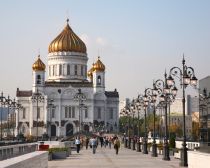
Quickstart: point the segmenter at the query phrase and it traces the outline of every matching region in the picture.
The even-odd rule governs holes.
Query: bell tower
[[[32,66],[33,74],[33,78],[32,91],[35,92],[36,92],[36,88],[39,88],[39,90],[42,90],[44,86],[45,80],[45,70],[46,66],[45,65],[40,58],[40,55],[38,55],[38,58]]]

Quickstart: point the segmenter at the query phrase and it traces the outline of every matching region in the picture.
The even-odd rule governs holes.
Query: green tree
[[[199,137],[199,122],[197,122],[193,121],[192,124],[192,137],[194,141],[198,141]]]

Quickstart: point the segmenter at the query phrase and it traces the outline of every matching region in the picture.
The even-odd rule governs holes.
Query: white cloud
[[[101,37],[97,37],[96,39],[96,43],[101,46],[105,46],[107,44],[106,40]]]

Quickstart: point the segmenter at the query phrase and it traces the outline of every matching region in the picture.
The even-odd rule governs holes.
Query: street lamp
[[[52,109],[56,108],[55,107],[53,103],[53,101],[55,100],[51,99],[49,101],[48,99],[48,104],[49,114],[50,120],[48,129],[49,127],[50,129],[51,130],[47,132],[49,132],[49,137],[51,142],[52,132],[51,124],[52,122]]]
[[[207,93],[207,89],[205,88],[204,88],[202,93],[199,94],[199,109],[200,113],[199,117],[200,121],[200,135],[201,143],[200,148],[201,146],[201,151],[207,151],[207,147],[209,144],[209,138],[210,134],[209,136],[208,115],[209,115],[208,112],[210,96],[210,91],[208,95]]]
[[[152,90],[151,88],[146,88],[148,89],[145,89],[143,98],[144,102],[144,112],[145,110],[144,117],[144,132],[143,147],[143,154],[148,154],[147,143],[147,136],[148,138],[147,132],[146,117],[147,109],[151,100]]]
[[[1,142],[3,139],[3,131],[2,133],[3,127],[3,122],[2,124],[3,118],[2,120],[3,116],[3,110],[7,102],[6,100],[6,96],[5,98],[2,91],[0,99],[1,107]]]
[[[44,100],[44,96],[40,93],[38,89],[36,89],[36,92],[32,94],[32,97],[31,98],[34,103],[36,102],[36,108],[37,106],[36,113],[37,111],[36,116],[36,139],[38,142],[38,119],[40,116],[38,114],[38,110],[40,114],[39,107],[38,103],[40,102],[43,102]]]
[[[78,93],[76,93],[75,97],[74,95],[74,100],[75,100],[79,102],[79,133],[81,130],[81,112],[83,105],[84,107],[83,101],[87,100],[86,99],[86,95],[85,97],[84,93],[81,92],[81,89],[78,89]]]
[[[19,102],[17,99],[16,103],[14,100],[14,108],[17,109],[17,127],[16,125],[17,129],[17,137],[19,141],[20,135],[19,126],[20,128],[19,123],[19,110],[22,109],[23,109],[23,107]]]
[[[181,151],[181,159],[180,166],[188,166],[187,157],[186,139],[186,133],[185,116],[185,90],[188,85],[190,85],[195,87],[197,84],[197,79],[195,76],[194,70],[192,67],[188,67],[186,66],[184,57],[183,55],[182,65],[182,69],[178,67],[174,67],[170,69],[170,73],[168,78],[167,79],[167,83],[169,86],[173,85],[174,79],[173,77],[178,77],[178,78],[180,81],[180,85],[182,89],[182,93],[183,97],[182,101],[183,111],[183,143],[182,145],[183,147]]]
[[[10,130],[10,119],[9,114],[10,116],[10,108],[12,105],[12,99],[11,101],[10,96],[8,96],[7,100],[6,98],[7,112],[7,138],[9,138],[9,135],[8,137]]]
[[[140,112],[144,106],[144,104],[143,97],[140,95],[138,95],[138,98],[136,100],[136,105],[138,113],[138,132],[137,147],[137,152],[141,152],[141,148],[140,135]]]

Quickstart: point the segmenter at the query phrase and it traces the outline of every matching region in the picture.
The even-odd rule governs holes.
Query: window
[[[77,65],[74,66],[75,75],[77,75]]]
[[[52,69],[52,76],[56,75],[55,74],[54,71],[55,73],[55,66],[53,64]]]
[[[60,63],[59,68],[59,76],[62,75],[62,65]]]
[[[85,118],[88,118],[88,111],[89,110],[85,109]]]
[[[70,65],[68,63],[67,68],[67,75],[70,75]]]
[[[75,107],[73,105],[72,110],[72,118],[75,118]]]
[[[40,107],[38,107],[37,110],[37,118],[40,119]]]
[[[49,66],[49,76],[51,76],[51,66]]]
[[[99,106],[98,111],[98,119],[101,119],[101,108]]]
[[[52,111],[51,117],[54,118],[55,118],[55,108],[53,108]]]
[[[23,108],[23,114],[22,118],[25,119],[25,116],[26,110],[27,109]]]
[[[101,76],[98,76],[97,79],[97,84],[100,85],[101,85]]]
[[[41,76],[39,75],[37,75],[37,84],[41,84]]]
[[[65,110],[65,118],[68,118],[68,107],[66,105]]]
[[[68,110],[68,118],[72,118],[71,111],[71,107],[69,105]]]
[[[85,75],[84,74],[84,70],[83,72],[84,69],[82,64],[81,66],[81,76]]]
[[[110,108],[110,119],[113,119],[113,108]]]

